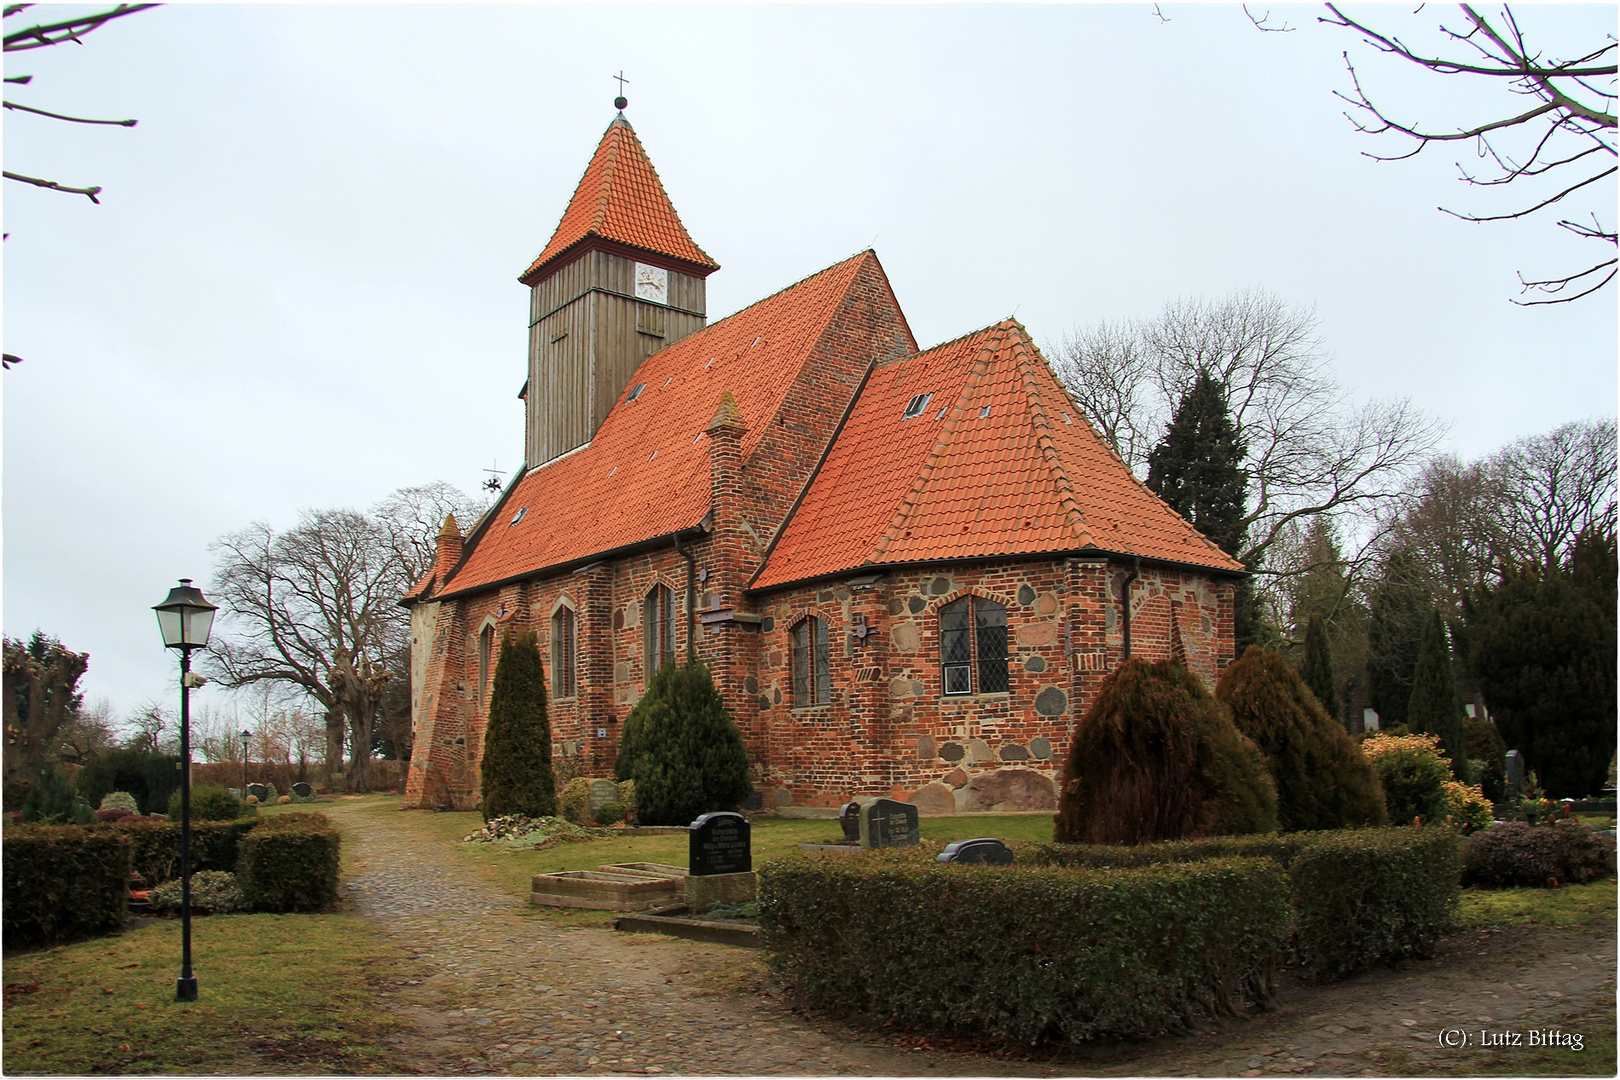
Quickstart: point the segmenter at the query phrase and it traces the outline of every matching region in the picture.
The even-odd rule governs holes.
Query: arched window
[[[793,703],[795,708],[830,702],[831,683],[828,638],[828,626],[825,620],[810,616],[795,625],[792,631],[792,657]]]
[[[480,632],[478,642],[478,699],[480,706],[486,705],[488,687],[492,669],[492,652],[494,633],[493,625],[486,624]]]
[[[659,584],[647,594],[643,603],[643,624],[645,675],[649,681],[664,664],[674,662],[675,652],[675,626],[673,592],[665,586]]]
[[[998,603],[971,594],[938,609],[943,692],[948,695],[1006,693],[1008,689],[1006,607]]]
[[[576,696],[576,646],[575,615],[571,608],[559,607],[551,618],[552,688],[554,698],[570,698]]]

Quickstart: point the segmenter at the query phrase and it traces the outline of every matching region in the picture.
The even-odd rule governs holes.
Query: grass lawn
[[[1590,922],[1601,922],[1612,933],[1617,913],[1617,881],[1613,877],[1583,885],[1572,885],[1555,888],[1467,889],[1463,891],[1457,915],[1459,924],[1466,929],[1484,929],[1526,925],[1551,928],[1581,927]]]
[[[372,1007],[374,984],[402,971],[403,954],[363,920],[348,916],[250,914],[193,919],[194,970],[199,982],[199,1002],[181,1005],[173,1000],[180,968],[181,932],[179,920],[140,919],[137,928],[122,934],[4,958],[3,1071],[63,1074],[218,1072],[228,1074],[397,1072],[397,1066],[377,1040],[386,1023]]]

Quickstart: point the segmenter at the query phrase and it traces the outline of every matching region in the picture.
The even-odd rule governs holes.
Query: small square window
[[[948,695],[964,695],[971,693],[971,670],[969,665],[949,665],[944,668],[944,692]]]
[[[927,406],[931,398],[931,392],[912,396],[905,408],[902,419],[909,419],[919,416]]]

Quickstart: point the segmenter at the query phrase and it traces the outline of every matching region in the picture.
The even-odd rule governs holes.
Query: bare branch
[[[6,352],[0,360],[0,365],[5,370],[10,370],[12,366],[23,362],[23,358]]]
[[[51,24],[36,25],[4,36],[3,49],[7,52],[47,47],[68,41],[79,42],[83,36],[99,28],[114,19],[158,6],[154,3],[120,4],[116,8]],[[5,10],[5,16],[13,15],[32,5],[16,5]]]
[[[1570,302],[1587,296],[1608,284],[1615,276],[1616,259],[1610,259],[1586,270],[1566,277],[1535,281],[1527,280],[1520,274],[1522,292],[1536,289],[1548,294],[1558,294],[1582,279],[1608,268],[1609,272],[1602,280],[1579,293],[1568,296],[1559,296],[1555,299],[1526,301],[1514,299],[1509,301],[1519,306],[1544,306],[1552,304]],[[1608,236],[1612,243],[1612,234]]]
[[[83,188],[70,187],[51,181],[15,174],[9,171],[3,171],[4,178],[26,183],[43,188],[67,193],[80,194],[86,195],[92,203],[99,204],[99,200],[96,196],[102,191],[102,187],[98,186]]]
[[[135,119],[115,120],[103,120],[74,117],[62,114],[58,114],[8,101],[0,102],[5,109],[21,111],[56,119],[82,124],[133,127],[139,122]]]
[[[5,77],[4,82],[8,84],[27,85],[32,81],[32,75],[21,75],[23,76]]]
[[[1160,9],[1159,4],[1155,3],[1153,9],[1153,13],[1163,24],[1172,21],[1171,19],[1164,15]]]
[[[1256,29],[1265,32],[1283,33],[1292,32],[1294,28],[1288,27],[1285,22],[1282,27],[1270,27],[1265,25],[1271,14],[1269,10],[1257,20],[1245,3],[1243,7],[1244,12]]]

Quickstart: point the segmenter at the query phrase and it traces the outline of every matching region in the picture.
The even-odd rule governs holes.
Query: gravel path
[[[327,811],[345,833],[346,892],[356,911],[373,920],[416,958],[410,977],[379,988],[381,1002],[406,1025],[391,1041],[403,1059],[429,1074],[998,1076],[1017,1075],[1367,1076],[1436,1071],[1464,1075],[1491,1062],[1478,1047],[1480,1031],[1614,1031],[1616,951],[1614,927],[1594,927],[1589,933],[1520,931],[1452,937],[1439,957],[1317,988],[1288,979],[1270,1012],[1184,1037],[1048,1049],[1029,1059],[943,1049],[944,1040],[901,1036],[797,1015],[769,993],[756,951],[590,927],[561,926],[539,917],[468,864],[422,855],[443,841],[429,838],[421,815],[340,802]],[[1442,1046],[1442,1031],[1468,1032],[1470,1047]],[[1594,1074],[1614,1074],[1613,1057],[1592,1063]]]

